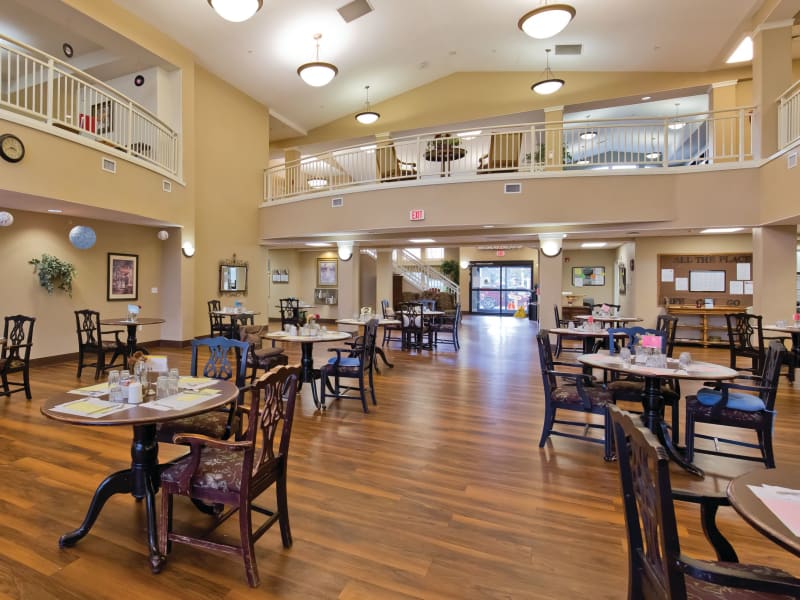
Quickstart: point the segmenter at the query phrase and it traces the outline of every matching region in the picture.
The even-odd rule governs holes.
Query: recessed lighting
[[[422,244],[433,243],[437,240],[430,238],[413,238],[408,240],[410,241],[408,242]]]
[[[643,101],[646,101],[651,100],[652,97],[650,96],[644,96],[640,99]]]
[[[482,228],[486,229],[490,229],[496,227],[493,225],[483,225]]]
[[[637,169],[639,165],[612,165],[610,170],[624,170]]]
[[[707,228],[700,231],[701,234],[716,234],[733,233],[738,232],[744,229],[741,227],[728,227],[726,228]]]
[[[482,130],[473,130],[475,131],[470,131],[458,133],[457,134],[458,137],[474,137],[480,135],[482,132]]]
[[[749,61],[753,59],[753,43],[751,37],[747,36],[740,43],[726,61],[727,64]]]
[[[583,242],[585,243],[581,243],[581,247],[584,248],[601,248],[606,246],[608,242]]]
[[[376,144],[371,144],[373,145],[368,145],[359,147],[360,150],[365,151],[373,151],[375,150],[377,146]]]
[[[304,245],[311,247],[331,247],[332,245],[331,243],[321,242],[308,242]]]
[[[59,209],[48,209],[47,212],[52,213],[58,214],[59,213],[63,213],[63,210]]]

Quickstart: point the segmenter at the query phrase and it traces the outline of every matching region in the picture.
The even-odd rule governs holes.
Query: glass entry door
[[[533,264],[529,261],[523,262],[490,262],[472,263],[470,270],[470,308],[472,313],[500,315],[512,315],[519,307],[523,307],[527,310],[530,302],[533,278]]]

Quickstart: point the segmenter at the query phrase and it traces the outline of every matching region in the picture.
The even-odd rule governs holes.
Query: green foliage
[[[458,262],[454,260],[445,260],[440,266],[440,270],[443,274],[456,283],[460,283],[459,282],[460,267]]]
[[[534,153],[534,163],[544,163],[546,155],[545,144],[541,143]],[[562,147],[562,164],[568,164],[572,162],[572,158],[571,153],[567,150],[567,146],[564,144]],[[530,159],[530,153],[525,157]]]
[[[28,263],[34,265],[34,272],[38,272],[39,281],[41,286],[46,288],[47,292],[52,295],[56,287],[68,293],[71,298],[72,294],[72,288],[73,280],[76,275],[76,269],[71,263],[61,260],[54,256],[47,254],[42,254],[41,259],[33,258]]]

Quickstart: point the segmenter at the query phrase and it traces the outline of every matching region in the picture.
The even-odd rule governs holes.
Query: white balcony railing
[[[0,35],[0,109],[104,143],[174,175],[179,172],[179,138],[177,133],[143,107],[102,82],[58,59],[29,46]]]
[[[799,139],[800,139],[800,81],[798,81],[782,94],[778,101],[778,123],[779,149],[783,149]]]
[[[660,118],[531,123],[509,126],[433,133],[378,141],[374,144],[344,147],[265,170],[265,201],[298,197],[320,191],[331,191],[371,184],[390,182],[430,182],[446,176],[449,180],[479,180],[482,175],[494,173],[516,173],[534,175],[546,172],[597,169],[687,167],[752,160],[749,107]]]

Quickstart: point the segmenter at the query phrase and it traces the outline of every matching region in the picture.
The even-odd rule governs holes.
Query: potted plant
[[[443,274],[454,282],[459,283],[460,266],[458,262],[454,260],[445,260],[440,266],[440,270]]]
[[[42,254],[41,259],[33,258],[28,263],[34,265],[34,272],[38,272],[39,281],[41,286],[46,288],[48,294],[52,295],[55,288],[63,290],[72,296],[72,285],[76,272],[74,265],[49,254]]]
[[[545,163],[546,154],[545,143],[540,143],[538,147],[535,151],[533,156],[534,160],[534,163]],[[567,149],[565,143],[562,147],[562,164],[566,164],[571,163],[572,159],[571,153]],[[530,160],[530,154],[526,154],[526,159]]]

